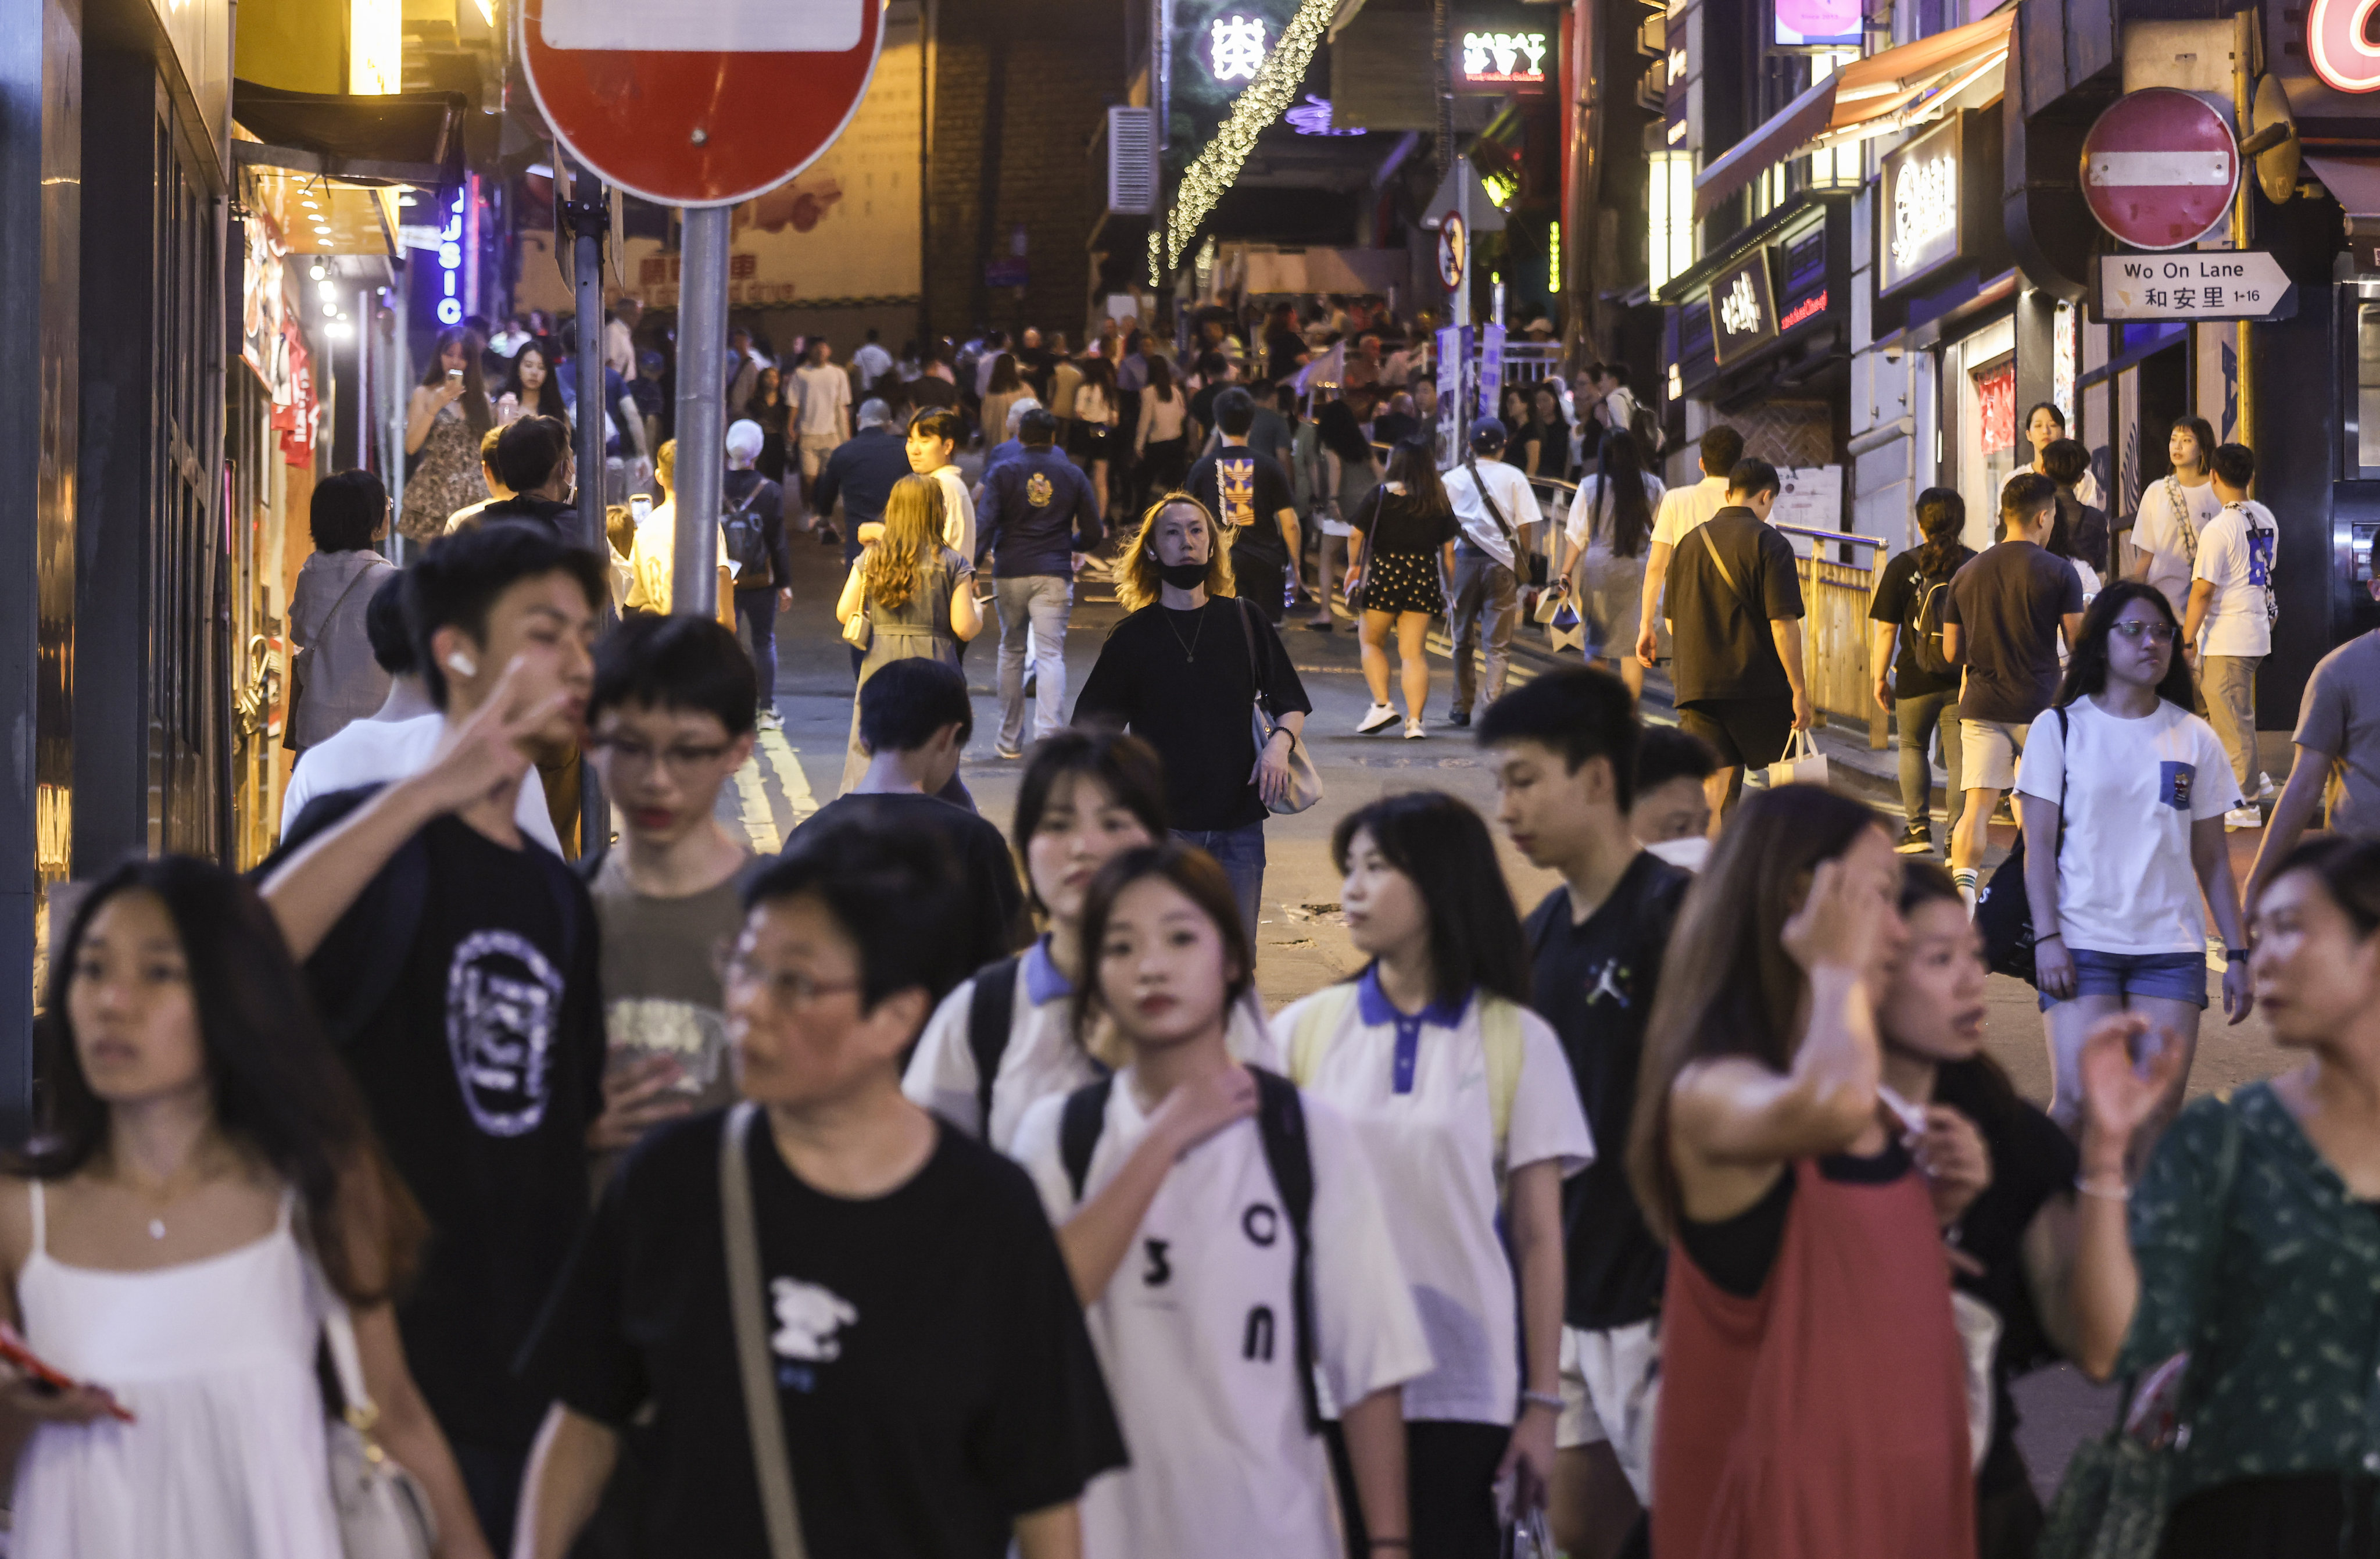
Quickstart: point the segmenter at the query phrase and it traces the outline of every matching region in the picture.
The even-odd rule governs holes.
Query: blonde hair
[[[940,481],[914,474],[901,479],[891,492],[883,514],[883,534],[868,547],[868,594],[880,604],[894,610],[905,605],[917,591],[919,577],[942,546],[944,529],[944,497]]]
[[[1205,589],[1210,598],[1236,596],[1236,588],[1228,540],[1212,513],[1195,496],[1178,490],[1159,497],[1145,512],[1138,530],[1121,559],[1114,579],[1117,600],[1128,614],[1159,602],[1161,583],[1154,536],[1161,514],[1170,507],[1184,505],[1196,510],[1205,522],[1209,539],[1209,556]]]
[[[654,463],[655,479],[661,487],[674,495],[674,469],[677,454],[677,443],[674,438],[663,442],[655,455]]]

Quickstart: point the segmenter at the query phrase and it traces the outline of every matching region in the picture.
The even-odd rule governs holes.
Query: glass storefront
[[[1944,398],[1942,424],[1946,431],[1939,481],[1961,493],[1967,508],[1966,544],[1980,551],[1995,539],[1998,493],[2018,468],[2018,444],[2014,320],[2007,317],[1942,348],[1941,393]]]

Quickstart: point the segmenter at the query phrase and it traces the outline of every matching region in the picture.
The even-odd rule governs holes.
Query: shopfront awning
[[[461,93],[435,92],[379,95],[321,94],[288,91],[238,79],[234,85],[233,119],[253,138],[236,146],[236,158],[246,165],[279,168],[360,184],[401,184],[434,189],[460,171],[462,118],[468,102]]]
[[[1880,52],[1850,64],[1813,86],[1709,165],[1695,179],[1694,215],[1699,220],[1773,164],[1825,146],[1843,144],[1910,128],[1941,116],[1957,93],[2005,62],[2017,7],[2010,4],[1982,20]]]
[[[2380,157],[2367,157],[2308,154],[2303,159],[2305,169],[2321,181],[2339,203],[2350,219],[2380,219]]]

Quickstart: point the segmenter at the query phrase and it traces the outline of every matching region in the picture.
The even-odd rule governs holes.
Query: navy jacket
[[[978,559],[988,553],[994,557],[994,579],[1036,576],[1073,577],[1071,553],[1094,550],[1103,535],[1089,481],[1064,455],[1048,447],[1025,450],[1002,461],[986,476],[984,499],[978,515]]]
[[[860,548],[856,531],[860,525],[880,521],[892,487],[904,477],[914,474],[907,459],[905,439],[882,428],[864,428],[836,448],[826,461],[808,496],[810,511],[817,516],[830,515],[839,495],[845,513],[844,549],[846,565],[856,558]]]

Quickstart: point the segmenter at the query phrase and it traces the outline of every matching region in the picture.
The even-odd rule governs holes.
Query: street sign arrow
[[[2200,250],[2183,253],[2111,255],[2101,257],[2100,317],[2107,321],[2263,319],[2270,316],[2283,304],[2291,282],[2276,258],[2266,251]]]

